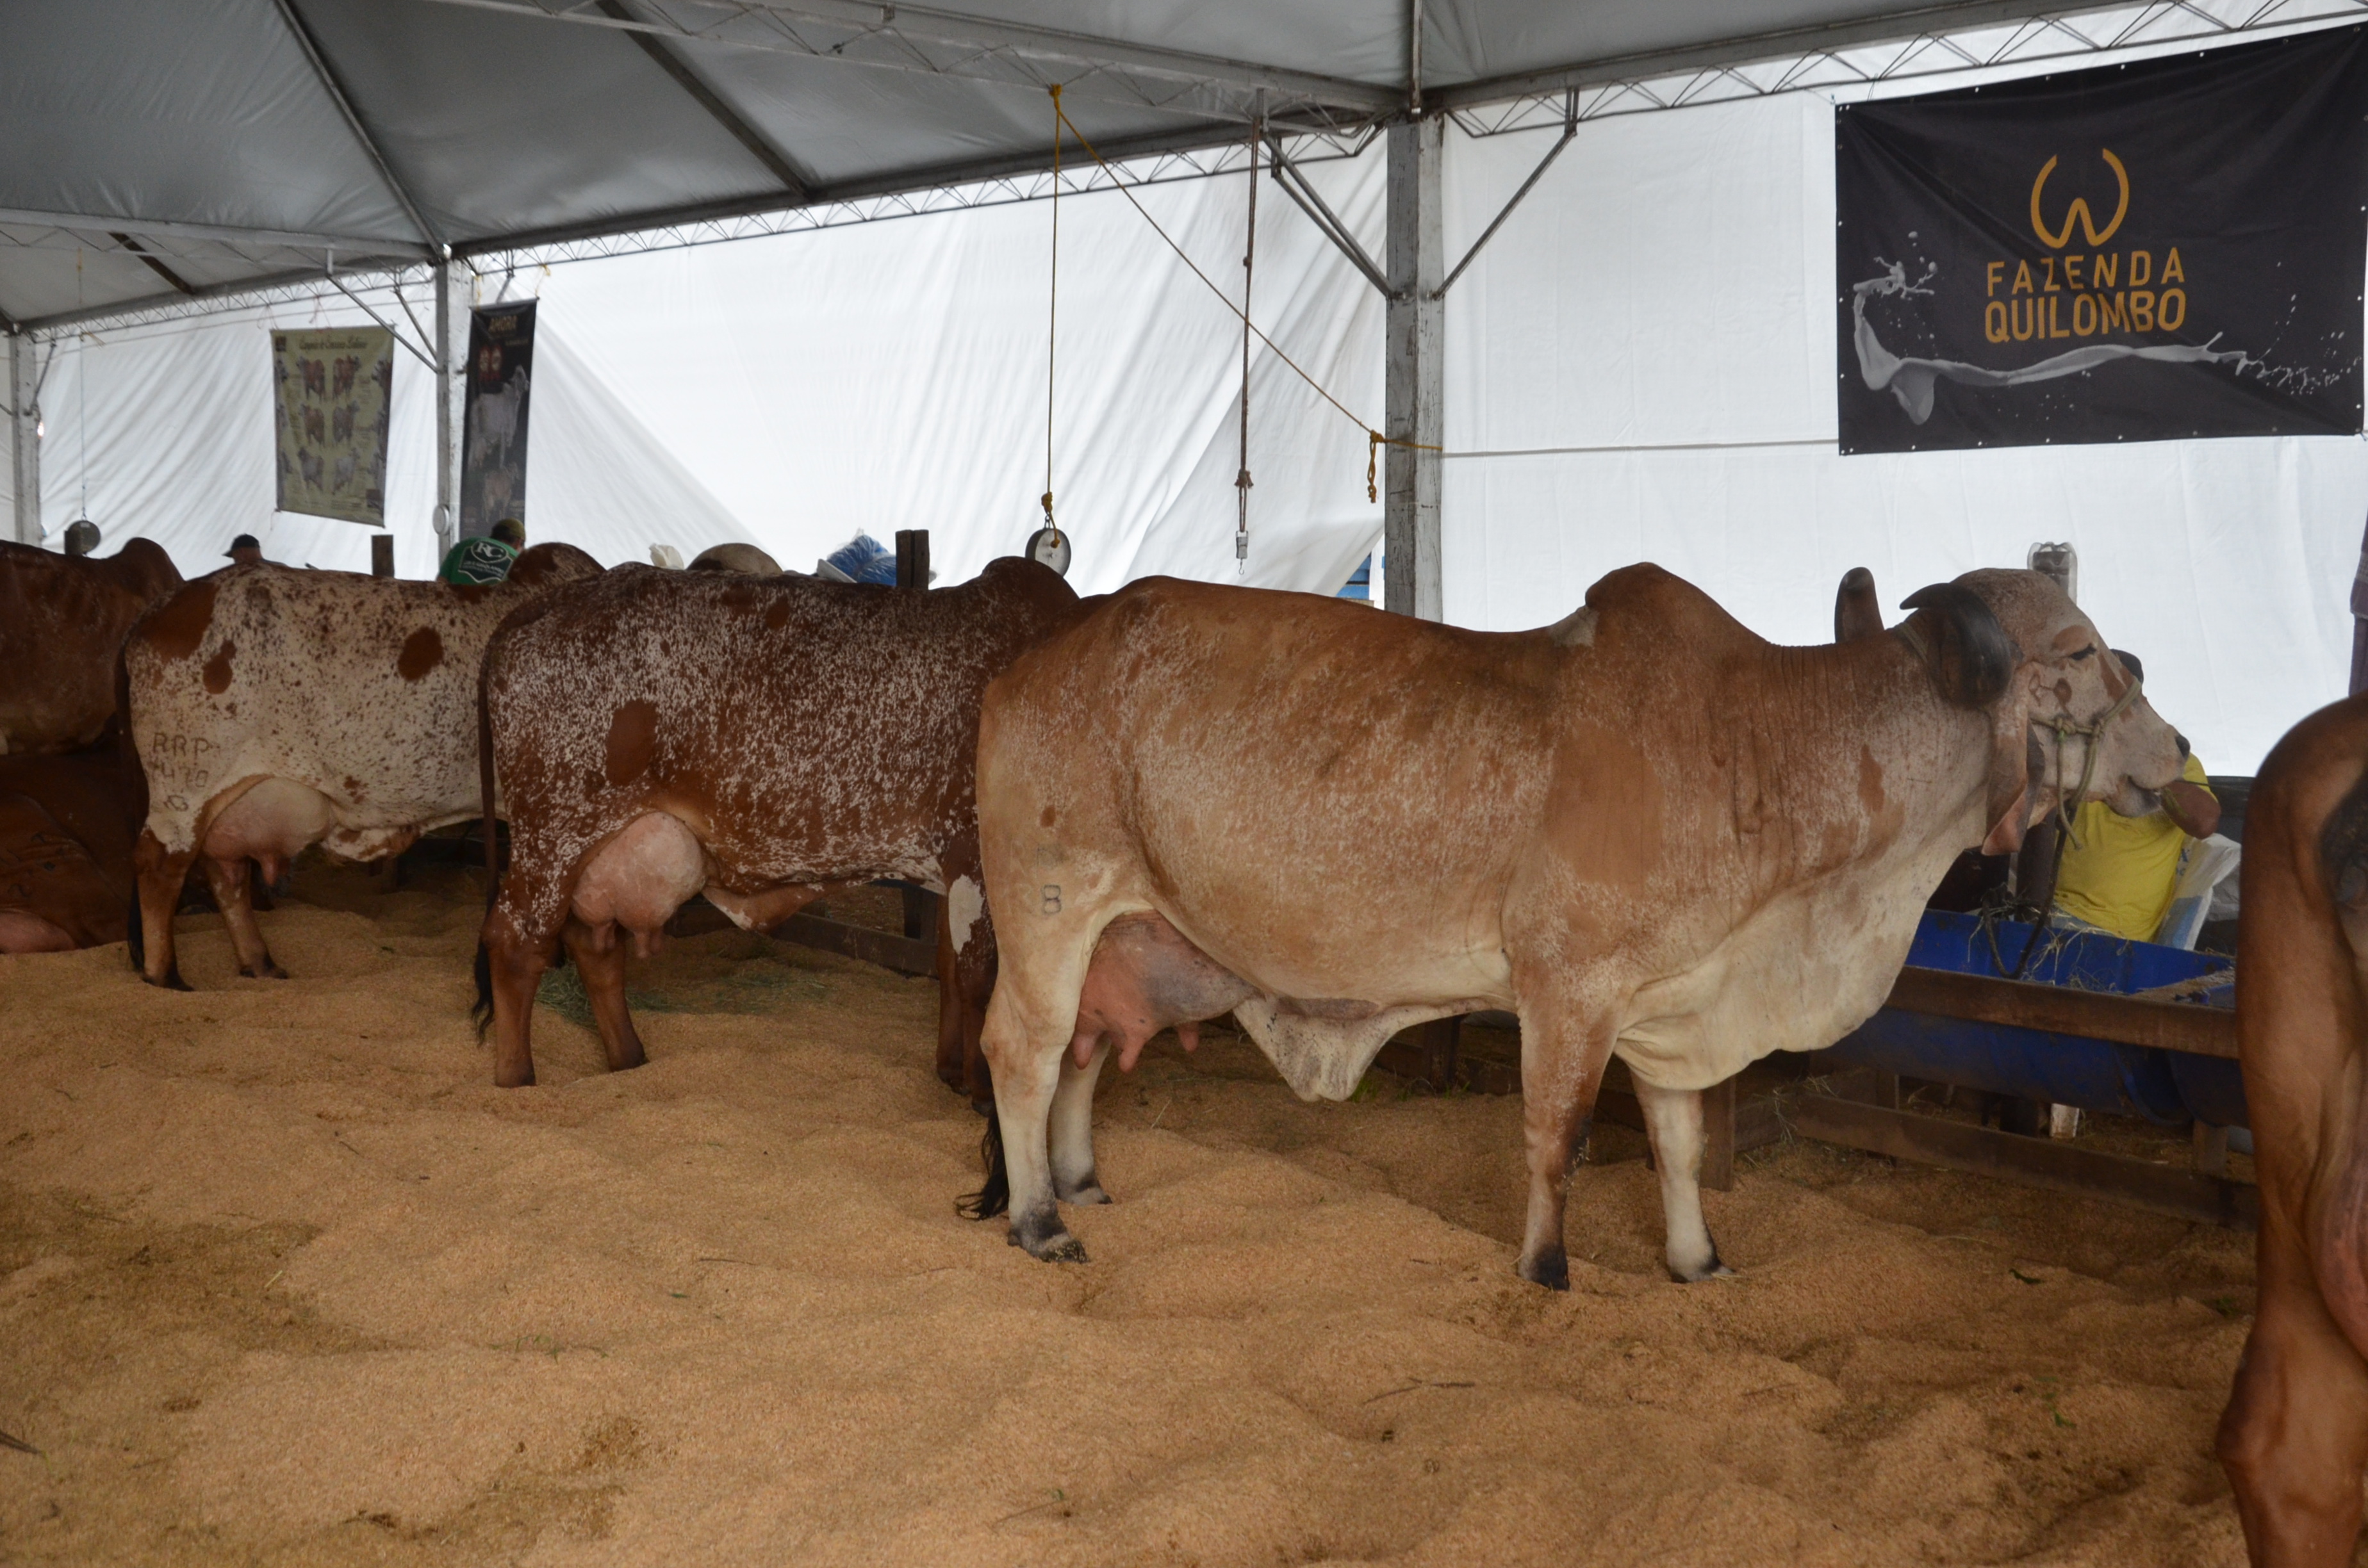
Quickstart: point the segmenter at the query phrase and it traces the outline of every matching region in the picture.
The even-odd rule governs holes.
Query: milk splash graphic
[[[2252,372],[2270,381],[2290,384],[2293,377],[2313,378],[2318,371],[2278,371],[2242,350],[2214,350],[2219,335],[2202,346],[2100,344],[2076,348],[2018,369],[1994,370],[1958,360],[1896,356],[1884,347],[1865,314],[1869,296],[1924,297],[1934,291],[1927,286],[1939,271],[1938,264],[1928,261],[1921,276],[1911,283],[1903,263],[1884,261],[1885,273],[1853,285],[1853,339],[1862,378],[1871,391],[1890,392],[1916,426],[1925,424],[1933,410],[1936,382],[1941,379],[1976,387],[2012,387],[2083,373],[2103,364],[2129,358],[2176,363],[2233,364],[2239,375]]]

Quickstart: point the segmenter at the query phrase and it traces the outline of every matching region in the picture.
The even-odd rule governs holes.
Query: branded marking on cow
[[[442,639],[433,627],[422,627],[412,632],[403,644],[397,662],[397,673],[407,682],[417,682],[442,662],[444,653]]]
[[[1040,913],[1048,915],[1060,914],[1062,910],[1062,890],[1058,884],[1044,884],[1041,890],[1041,903]]]

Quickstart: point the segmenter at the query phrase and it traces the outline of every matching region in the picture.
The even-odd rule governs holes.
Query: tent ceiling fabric
[[[552,238],[629,232],[680,218],[944,185],[1043,165],[1051,142],[1044,84],[1061,82],[1072,120],[1108,153],[1216,142],[1236,136],[1258,92],[1280,119],[1351,127],[1399,113],[1409,92],[1409,0],[965,0],[960,8],[790,0],[17,0],[0,17],[0,317],[26,324],[193,291],[257,285],[311,268],[422,259],[432,242],[472,255]],[[1420,80],[1426,97],[1468,100],[1633,59],[1766,57],[1772,47],[2039,14],[2030,0],[1914,5],[1869,0],[1423,0]]]

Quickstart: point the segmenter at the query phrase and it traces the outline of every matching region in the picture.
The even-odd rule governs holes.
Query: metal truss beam
[[[224,313],[282,303],[301,303],[344,291],[338,281],[368,288],[419,279],[428,270],[424,263],[402,262],[375,267],[367,265],[343,271],[336,281],[317,267],[197,288],[191,294],[167,293],[28,320],[21,324],[22,330],[37,338],[51,339],[104,328],[113,330]]]
[[[336,105],[352,134],[374,167],[383,184],[424,241],[432,247],[441,245],[441,235],[429,224],[365,127],[340,79],[324,57],[291,0],[276,0],[276,6],[323,88]]]
[[[230,228],[111,215],[75,214],[0,208],[0,229],[25,227],[63,234],[72,244],[91,248],[108,248],[97,241],[122,233],[148,241],[192,242],[230,247],[249,246],[341,254],[356,257],[428,257],[429,251],[416,242],[257,229]],[[42,238],[23,238],[0,232],[0,244],[42,248]]]
[[[2039,12],[2009,0],[1980,0],[1836,28],[1763,35],[1758,38],[1467,84],[1434,93],[1463,132],[1475,137],[1566,125],[1574,92],[1578,121],[1809,90],[1860,97],[1918,79],[2071,62],[2112,51],[2234,42],[2249,36],[2358,21],[2368,17],[2368,0],[2143,0],[2140,4],[2076,5]]]
[[[630,231],[608,226],[531,234],[456,247],[456,256],[520,267],[641,253],[1041,199],[1053,194],[1053,176],[1031,156],[911,176],[869,191],[852,186],[824,189],[808,205],[790,206],[773,201],[715,204],[636,218]],[[1110,167],[1091,163],[1065,164],[1058,182],[1064,196],[1247,172],[1247,151],[1238,136],[1212,145],[1198,132],[1183,146],[1146,148],[1140,142],[1104,149]],[[1376,133],[1371,130],[1348,134],[1304,133],[1287,139],[1300,163],[1355,157]]]
[[[807,199],[809,179],[775,144],[719,96],[700,74],[673,46],[650,31],[632,28],[626,34],[713,119],[761,162],[794,199]],[[616,21],[632,22],[638,19],[622,0],[594,0],[602,14]]]
[[[859,0],[645,0],[634,19],[618,19],[594,0],[438,0],[515,15],[794,54],[850,64],[1042,90],[1057,83],[1071,97],[1239,122],[1250,119],[1264,90],[1270,118],[1329,124],[1361,123],[1402,108],[1404,93],[1396,87],[905,4],[865,4]]]

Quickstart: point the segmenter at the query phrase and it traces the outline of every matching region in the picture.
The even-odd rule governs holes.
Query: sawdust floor
[[[932,1075],[930,985],[731,932],[680,942],[635,974],[653,1063],[612,1077],[560,991],[537,1017],[541,1087],[498,1092],[464,1017],[475,883],[449,868],[400,893],[313,865],[265,925],[290,982],[235,980],[218,918],[184,917],[187,995],[137,984],[120,949],[0,960],[0,1428],[41,1451],[0,1450],[0,1561],[15,1563],[1283,1563],[2240,1562],[2242,1547],[2209,1442],[2253,1304],[2246,1237],[1807,1144],[1757,1159],[1708,1211],[1736,1280],[1680,1289],[1661,1275],[1657,1199],[1632,1134],[1606,1131],[1572,1192],[1572,1293],[1550,1296],[1512,1278],[1523,1187],[1516,1101],[1413,1096],[1379,1075],[1349,1105],[1300,1105],[1243,1042],[1222,1037],[1191,1060],[1167,1042],[1100,1096],[1101,1171],[1120,1203],[1071,1216],[1092,1264],[1042,1267],[951,1210],[974,1179],[979,1122]]]

